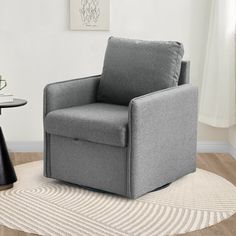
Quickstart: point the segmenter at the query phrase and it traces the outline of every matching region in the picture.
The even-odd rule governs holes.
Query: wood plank
[[[197,167],[212,172],[223,177],[235,185],[236,185],[236,161],[233,157],[228,154],[206,154],[202,153],[197,155]],[[236,214],[229,218],[213,226],[209,227],[205,229],[183,234],[181,235],[188,236],[236,236]],[[15,165],[21,164],[33,161],[41,160],[43,157],[43,153],[11,153],[11,159]],[[20,231],[10,229],[4,226],[0,226],[0,236],[33,236],[34,234],[25,233]]]
[[[43,159],[43,153],[23,153],[20,152],[16,153],[10,153],[10,157],[12,161],[13,164],[16,165],[23,164],[29,162],[41,160]]]

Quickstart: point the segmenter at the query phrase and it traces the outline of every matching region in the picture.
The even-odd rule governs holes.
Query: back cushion
[[[182,44],[178,42],[166,42],[134,40],[110,37],[112,38],[109,38],[105,56],[103,71],[99,87],[97,100],[100,102],[110,103],[124,105],[128,105],[131,99],[155,91],[164,89],[178,85],[179,74],[181,66],[181,62],[184,52]]]

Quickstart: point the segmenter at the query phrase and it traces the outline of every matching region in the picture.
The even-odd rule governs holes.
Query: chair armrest
[[[96,75],[98,76],[94,76],[78,79],[65,81],[53,83],[46,86],[44,90],[44,117],[51,111],[64,108],[81,105],[90,103],[95,102],[96,98],[96,93],[99,83],[100,79],[100,75]]]
[[[98,76],[94,76],[78,79],[65,81],[53,83],[46,86],[44,90],[43,120],[45,121],[46,114],[54,110],[61,109],[69,107],[82,105],[92,103],[96,101],[96,93],[99,83],[100,79],[100,75],[96,75]],[[51,174],[50,145],[51,145],[50,140],[50,134],[46,133],[44,129],[44,175],[51,178]]]
[[[188,165],[195,163],[196,153],[197,123],[197,111],[198,107],[197,88],[189,84],[152,93],[132,99],[129,105],[129,162],[129,171],[130,173],[128,182],[130,187],[129,192],[132,197],[133,193],[140,195],[145,192],[156,186],[154,181],[163,182],[165,185],[168,181],[165,177],[165,171],[171,171],[176,168],[184,168]],[[187,167],[194,171],[195,165]],[[148,186],[145,190],[143,186]],[[135,183],[144,183],[139,185]],[[185,159],[189,160],[186,163]]]

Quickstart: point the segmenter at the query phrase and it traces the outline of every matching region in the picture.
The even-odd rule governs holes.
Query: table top
[[[13,100],[13,102],[0,103],[0,109],[3,108],[9,108],[22,106],[28,103],[27,102],[27,101],[23,99],[17,99],[17,98]]]

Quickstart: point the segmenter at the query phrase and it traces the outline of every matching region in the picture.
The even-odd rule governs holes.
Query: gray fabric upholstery
[[[182,61],[181,65],[181,69],[179,79],[178,85],[182,85],[187,84],[191,81],[189,81],[190,75],[190,62],[188,61]]]
[[[106,54],[102,83],[99,76],[51,84],[44,89],[44,132],[45,136],[44,145],[45,154],[44,165],[44,172],[45,176],[118,194],[131,198],[136,198],[146,193],[173,181],[182,176],[195,171],[196,167],[197,103],[197,89],[191,85],[186,85],[189,81],[189,62],[182,62],[181,69],[178,82],[178,70],[172,59],[172,48],[176,55],[176,59],[180,60],[177,48],[182,52],[182,46],[177,43],[170,46],[170,51],[166,50],[168,43],[164,46],[165,51],[170,57],[163,55],[157,56],[153,54],[153,58],[148,57],[150,51],[149,47],[144,50],[138,50],[145,42],[127,40],[117,48],[110,44]],[[156,75],[164,73],[167,79],[164,84],[166,89],[148,93],[154,77],[150,76],[142,83],[143,76],[153,72]],[[99,88],[99,99],[105,99],[108,103],[127,104],[131,98],[129,106],[97,103],[96,99]],[[137,79],[129,80],[134,83],[126,86],[127,80],[116,75],[125,75],[125,74]],[[155,62],[156,58],[160,66],[156,72]],[[154,42],[150,44],[155,52],[156,46]],[[107,75],[115,77],[107,81]],[[118,67],[116,62],[124,59]],[[135,57],[128,57],[136,49],[134,53]],[[114,43],[113,38],[108,43]],[[127,45],[131,47],[125,51]],[[166,64],[162,62],[162,57]],[[167,88],[174,85],[175,87]]]
[[[57,136],[51,135],[50,141],[51,145],[51,177],[57,179],[63,180],[72,183],[86,186],[126,196],[126,148],[121,148],[107,145],[99,144]]]
[[[185,85],[176,87],[142,96],[132,100],[129,107],[129,152],[128,192],[130,197],[135,198],[145,193],[172,181],[196,170],[196,150],[197,128],[197,88],[190,85]]]
[[[59,109],[91,103],[96,101],[96,93],[100,80],[100,75],[92,76],[78,79],[70,80],[49,84],[44,88],[43,103],[43,121],[45,121],[45,118],[48,112]],[[51,134],[44,132],[44,154],[45,158],[44,165],[44,174],[50,178],[50,143],[49,139]]]
[[[45,176],[63,180],[74,183],[123,195],[130,198],[136,198],[154,189],[159,187],[195,170],[196,166],[196,138],[197,116],[197,95],[196,88],[190,85],[184,85],[177,87],[168,89],[139,97],[132,100],[129,107],[129,138],[128,147],[124,148],[72,139],[47,133],[48,139],[45,143],[47,151],[45,154]]]
[[[96,101],[96,93],[100,80],[101,75],[96,75],[98,76],[94,76],[78,79],[65,81],[53,83],[46,86],[44,90],[44,116],[49,112],[55,110],[75,106],[87,104],[92,103]]]
[[[132,98],[152,92],[170,87],[177,86],[179,77],[182,57],[184,52],[182,44],[175,42],[164,42],[146,41],[115,38],[111,37],[109,40],[104,61],[103,73],[101,79],[98,92],[98,101],[123,105],[128,105],[128,104]]]
[[[75,139],[86,140],[91,142],[100,143],[122,147],[125,147],[127,144],[128,110],[128,106],[124,106],[108,104],[100,103],[93,103],[91,104],[71,107],[50,112],[46,117],[45,122],[45,128],[46,132],[51,134],[58,135]]]

